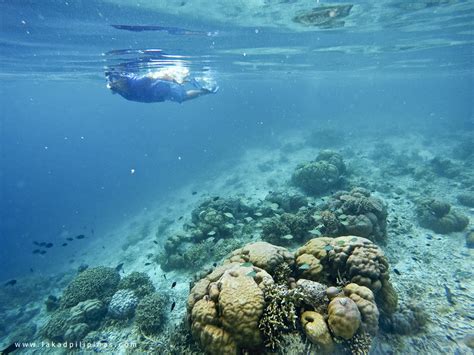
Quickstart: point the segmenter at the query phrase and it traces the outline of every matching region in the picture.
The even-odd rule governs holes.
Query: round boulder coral
[[[419,202],[416,210],[419,222],[421,226],[432,230],[437,233],[444,234],[461,231],[467,227],[469,223],[469,218],[460,212],[452,208],[448,203],[434,199],[426,199]]]
[[[294,258],[293,254],[285,248],[281,247],[265,242],[256,242],[245,245],[245,246],[234,251],[228,259],[228,262],[240,262],[242,263],[249,262],[258,267],[265,270],[271,274],[272,274],[278,266],[284,263],[290,266],[294,264]]]
[[[112,268],[99,266],[100,267],[90,268],[85,270],[77,275],[75,279],[66,287],[60,300],[60,304],[61,308],[67,308],[72,307],[81,302],[90,299],[96,298],[102,301],[105,301],[115,293],[118,284],[120,280],[120,276],[116,270]]]
[[[168,300],[166,296],[157,293],[153,293],[144,297],[139,303],[136,309],[136,314],[135,321],[140,331],[147,335],[156,334],[161,330],[166,317],[167,302]]]
[[[113,296],[110,303],[108,308],[108,312],[112,318],[121,319],[125,319],[133,316],[136,307],[138,303],[138,299],[135,295],[133,291],[129,290],[118,290]]]
[[[330,303],[328,307],[328,323],[331,330],[335,336],[341,337],[347,340],[353,337],[356,333],[361,323],[361,314],[355,302],[351,299],[347,297],[335,297]]]
[[[242,349],[254,349],[263,345],[263,338],[259,328],[259,321],[265,307],[264,290],[273,284],[273,279],[267,272],[255,266],[244,266],[239,263],[229,263],[215,269],[211,274],[195,284],[188,298],[188,315],[190,320],[192,333],[194,337],[201,345],[204,350],[212,354],[236,354]]]

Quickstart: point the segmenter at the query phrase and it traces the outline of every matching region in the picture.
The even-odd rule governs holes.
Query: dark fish
[[[46,251],[45,250],[41,250],[39,253],[42,255],[46,254]]]
[[[75,240],[71,237],[65,238],[69,241],[71,241]]]
[[[17,282],[17,280],[15,279],[13,279],[9,281],[4,284],[4,286],[14,286]]]
[[[455,303],[453,299],[453,296],[449,287],[445,285],[444,286],[445,292],[447,300],[451,305],[455,305]]]
[[[106,344],[109,342],[105,339],[100,340],[100,343]]]
[[[63,247],[68,245],[68,243],[63,243],[62,245]]]
[[[31,253],[36,254],[37,254],[41,252],[42,251],[38,249],[34,249],[36,250],[32,250],[34,251]]]
[[[125,263],[122,263],[118,264],[115,268],[116,271],[119,272],[121,271],[124,264]]]
[[[94,233],[94,229],[92,227],[91,232],[92,236]]]
[[[398,269],[394,268],[393,270],[397,275],[401,275],[401,274]]]
[[[12,343],[6,348],[1,351],[1,353],[2,355],[6,355],[11,353],[19,348],[20,347],[16,345],[19,343]]]
[[[154,244],[158,244],[158,243],[155,239],[153,242]]]
[[[82,234],[77,236],[76,235],[76,239],[84,239],[85,237],[86,236]]]
[[[220,197],[218,196],[215,197],[211,200],[215,201],[219,200]]]
[[[210,36],[214,36],[217,34],[214,32],[209,32],[192,30],[174,27],[163,26],[153,25],[118,25],[112,24],[111,26],[117,29],[130,31],[134,32],[153,31],[160,31],[165,32],[172,35],[193,35]]]
[[[217,267],[217,263],[213,263],[213,267]]]
[[[173,311],[176,305],[176,304],[174,301],[171,306],[171,311]]]
[[[183,219],[183,216],[180,216],[178,219],[179,221]]]
[[[47,248],[49,248],[53,247],[53,243],[48,243],[44,246]]]
[[[32,268],[30,268],[30,272],[33,273],[34,271],[34,269]]]
[[[143,265],[147,266],[153,264],[150,262],[148,262]]]
[[[194,191],[193,190],[192,195],[196,195],[197,193],[198,192]]]
[[[171,286],[171,288],[174,288],[176,285],[177,284],[176,281],[174,281]]]
[[[40,246],[40,243],[36,241],[33,241],[33,245],[34,244],[38,246]]]
[[[163,274],[164,279],[166,280],[167,279],[166,274]]]

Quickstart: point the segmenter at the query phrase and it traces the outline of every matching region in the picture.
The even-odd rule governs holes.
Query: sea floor
[[[186,300],[194,273],[181,271],[162,271],[159,264],[153,261],[157,250],[169,235],[179,231],[183,223],[190,220],[192,210],[208,196],[238,197],[249,203],[255,203],[263,199],[269,191],[296,190],[288,185],[292,172],[298,163],[314,159],[321,149],[332,149],[343,155],[348,171],[347,178],[352,185],[365,187],[386,202],[389,211],[387,244],[381,246],[389,260],[391,268],[391,280],[398,293],[400,304],[415,303],[423,308],[430,320],[419,333],[404,335],[380,332],[371,348],[373,354],[471,354],[474,334],[474,250],[466,247],[466,233],[473,229],[472,221],[474,208],[461,205],[456,198],[460,193],[474,190],[474,177],[473,164],[459,152],[461,141],[472,140],[472,136],[442,136],[435,139],[430,134],[388,135],[381,137],[369,133],[357,135],[341,131],[337,144],[325,142],[325,131],[307,136],[297,132],[277,138],[270,148],[254,147],[230,161],[218,163],[190,184],[157,201],[102,235],[88,241],[87,252],[72,262],[62,262],[65,266],[56,270],[44,270],[41,274],[20,279],[15,287],[0,290],[0,310],[2,317],[0,324],[0,346],[5,347],[17,340],[42,342],[38,332],[49,316],[43,303],[49,294],[60,295],[62,290],[73,278],[82,263],[90,267],[101,265],[115,267],[123,262],[122,275],[135,271],[147,273],[158,291],[167,293],[176,306],[168,315],[167,330],[180,325],[186,314]],[[470,218],[470,224],[465,231],[442,235],[419,226],[416,216],[414,198],[428,196],[445,200]],[[103,352],[126,353],[134,350],[112,344],[150,340],[141,338],[131,322],[117,327],[109,327],[96,336],[111,345]],[[430,161],[435,157],[447,158],[459,168],[460,174],[447,177],[430,169]],[[44,353],[46,349],[38,347],[34,349],[22,349],[21,353]],[[166,353],[166,336],[154,351]],[[47,348],[48,352],[65,352],[65,350]],[[210,265],[220,260],[208,260]],[[171,289],[172,282],[177,285]]]

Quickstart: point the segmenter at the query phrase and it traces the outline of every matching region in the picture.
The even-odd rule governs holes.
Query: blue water
[[[194,17],[192,11],[164,11],[145,8],[138,2],[80,1],[0,0],[0,63],[1,163],[0,280],[17,277],[48,264],[47,259],[52,258],[58,263],[66,263],[72,252],[54,248],[44,258],[31,255],[33,241],[60,242],[62,232],[67,231],[73,235],[93,232],[98,236],[137,213],[173,195],[173,191],[215,168],[217,163],[232,162],[251,147],[276,145],[275,136],[296,128],[304,130],[333,125],[352,131],[368,129],[377,134],[388,134],[394,129],[408,132],[419,131],[470,130],[473,122],[473,1],[410,2],[421,6],[410,8],[404,3],[360,1],[341,27],[325,28],[275,24],[255,18],[255,24],[240,24],[237,15],[225,19]],[[104,54],[111,50],[160,49],[169,54],[171,63],[182,60],[195,74],[212,67],[220,87],[220,92],[181,104],[172,103],[144,104],[130,102],[110,93],[105,86],[104,69],[123,60],[138,60],[144,56],[137,51],[125,56]],[[129,32],[113,28],[111,24],[172,26],[206,32],[213,35],[176,35],[165,31]],[[267,12],[275,2],[280,12],[275,18],[284,18],[284,2],[268,1]]]

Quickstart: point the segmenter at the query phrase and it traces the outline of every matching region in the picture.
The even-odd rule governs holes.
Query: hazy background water
[[[268,16],[254,17],[255,25],[239,26],[239,15],[232,14],[220,21],[214,15],[207,18],[191,17],[192,11],[151,9],[136,1],[26,1],[0,0],[1,25],[0,48],[1,171],[0,278],[13,277],[43,265],[43,258],[31,254],[33,240],[59,243],[63,231],[88,234],[92,228],[97,238],[129,217],[162,201],[166,209],[166,199],[177,189],[217,167],[216,163],[235,160],[246,149],[255,145],[277,147],[276,137],[296,129],[308,130],[323,126],[333,126],[359,134],[364,131],[380,137],[395,132],[430,131],[430,136],[472,130],[473,66],[473,3],[469,1],[417,1],[418,7],[408,8],[394,2],[380,2],[376,10],[367,2],[356,3],[343,28],[299,27],[295,24],[268,26]],[[179,105],[174,103],[142,104],[127,101],[107,91],[103,74],[105,66],[118,63],[122,57],[103,55],[111,50],[157,48],[181,58],[196,74],[210,66],[216,73],[220,88],[218,93]],[[179,36],[161,32],[127,32],[112,28],[109,24],[154,24],[217,32],[215,36]],[[62,262],[73,252],[54,247],[46,256]],[[281,13],[274,18],[279,19],[287,6],[297,6],[301,2],[268,1]],[[126,59],[140,58],[141,54],[132,54]]]

